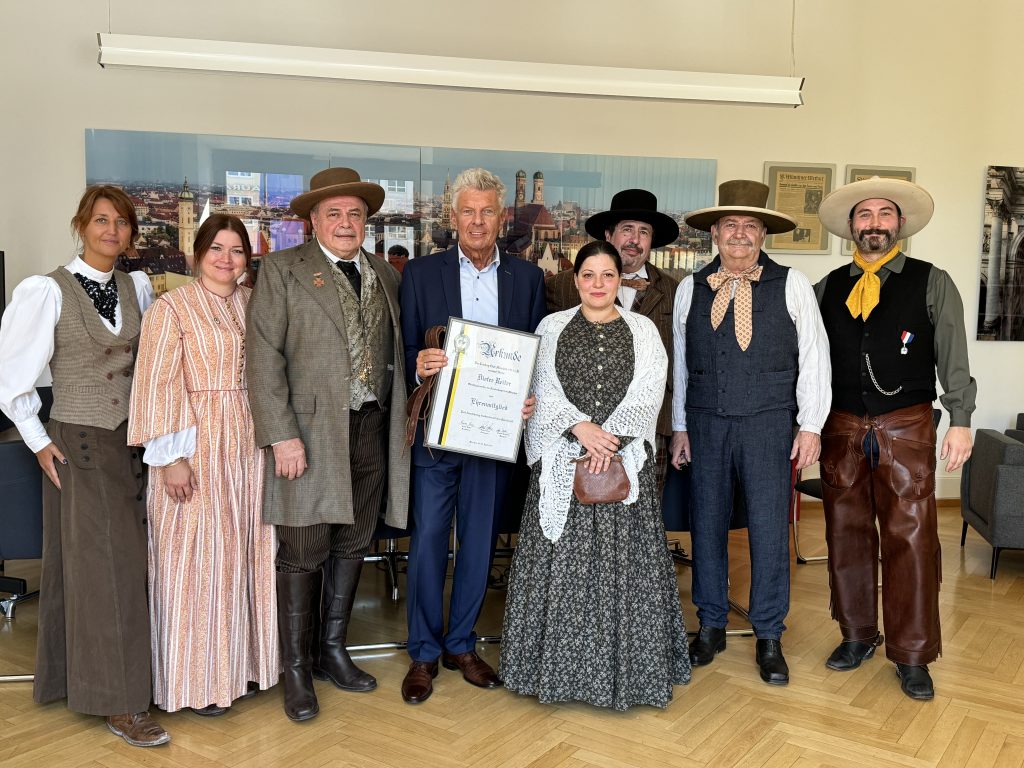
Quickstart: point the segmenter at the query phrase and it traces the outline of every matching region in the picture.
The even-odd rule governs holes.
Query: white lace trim
[[[563,532],[570,505],[575,466],[571,461],[582,453],[582,447],[564,436],[577,422],[591,420],[569,402],[555,371],[555,364],[558,340],[565,326],[579,310],[579,306],[547,316],[538,327],[536,333],[542,336],[533,384],[533,392],[537,398],[536,409],[526,427],[526,448],[529,465],[542,460],[540,483],[540,524],[545,537],[555,543]],[[632,332],[635,362],[633,378],[622,401],[601,427],[612,434],[636,438],[621,451],[625,470],[630,483],[630,492],[623,504],[632,505],[638,497],[638,475],[646,459],[645,442],[654,448],[657,419],[664,395],[667,371],[667,356],[656,327],[647,317],[623,310],[622,316]]]

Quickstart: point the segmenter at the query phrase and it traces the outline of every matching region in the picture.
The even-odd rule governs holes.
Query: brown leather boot
[[[313,676],[320,680],[329,680],[337,687],[343,690],[361,692],[372,691],[378,686],[374,677],[358,668],[351,659],[346,649],[347,633],[355,596],[363,563],[361,559],[350,559],[331,557],[325,562],[319,649],[313,668]]]
[[[299,721],[311,719],[318,714],[319,708],[313,684],[312,671],[313,607],[320,604],[321,571],[300,573],[276,572],[278,608],[278,621],[284,689],[284,710],[290,720]]]

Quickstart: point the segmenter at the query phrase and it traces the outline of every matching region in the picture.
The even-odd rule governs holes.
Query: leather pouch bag
[[[589,505],[622,502],[627,498],[630,490],[629,480],[626,474],[620,454],[614,454],[607,469],[600,473],[591,473],[587,465],[590,455],[585,455],[573,460],[576,465],[573,488],[574,494],[580,503]]]

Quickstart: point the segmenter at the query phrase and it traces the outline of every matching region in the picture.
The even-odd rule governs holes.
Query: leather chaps
[[[822,432],[821,469],[833,618],[839,622],[844,640],[871,641],[878,631],[878,556],[881,551],[883,615],[887,658],[901,664],[922,665],[933,661],[941,652],[938,598],[941,569],[935,498],[936,435],[930,402],[871,417],[832,410]]]

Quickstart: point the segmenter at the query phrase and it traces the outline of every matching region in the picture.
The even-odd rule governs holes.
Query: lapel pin
[[[900,353],[902,355],[907,355],[908,353],[907,345],[912,342],[915,336],[911,331],[904,330],[901,335],[902,347]]]
[[[322,287],[326,284],[322,276],[322,272],[314,272],[313,286],[318,288]]]

